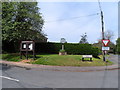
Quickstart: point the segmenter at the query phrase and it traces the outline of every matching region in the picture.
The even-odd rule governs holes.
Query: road
[[[118,88],[118,70],[101,71],[91,72],[73,72],[55,71],[43,71],[35,69],[28,69],[28,70],[24,68],[10,66],[2,65],[2,77],[1,75],[2,81],[2,87],[5,88]]]
[[[120,55],[115,55],[111,54],[109,60],[116,64],[118,64],[118,58],[120,58]],[[120,63],[120,62],[119,61],[119,63]]]

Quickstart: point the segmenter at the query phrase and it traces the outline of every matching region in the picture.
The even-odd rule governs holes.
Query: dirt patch
[[[22,60],[19,62],[25,63],[29,63],[33,61],[34,60]]]

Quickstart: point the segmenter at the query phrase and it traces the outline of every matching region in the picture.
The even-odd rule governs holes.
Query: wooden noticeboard
[[[28,52],[32,52],[33,53],[33,57],[35,60],[35,42],[33,41],[21,41],[20,46],[20,57],[22,60],[22,55],[24,55],[28,61]]]

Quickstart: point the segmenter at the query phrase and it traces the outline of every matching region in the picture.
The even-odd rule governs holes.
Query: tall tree
[[[106,31],[105,32],[105,39],[107,39],[112,40],[114,36],[114,35],[113,31],[109,30],[108,30]]]
[[[39,14],[39,8],[37,6],[37,2],[2,2],[2,34],[3,40],[12,41],[17,42],[15,41],[22,40],[32,40],[41,39],[43,38],[44,40],[45,36],[43,32],[42,34],[42,29],[44,22],[43,18],[42,17],[40,12]]]
[[[60,43],[67,43],[67,42],[65,38],[61,38]]]
[[[86,33],[82,35],[81,34],[81,39],[79,43],[83,44],[88,43],[87,38],[87,34]]]
[[[120,55],[120,38],[118,38],[116,42],[117,46],[117,51]]]

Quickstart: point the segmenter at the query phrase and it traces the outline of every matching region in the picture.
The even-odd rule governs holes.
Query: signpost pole
[[[62,44],[62,50],[64,50],[64,44]]]

